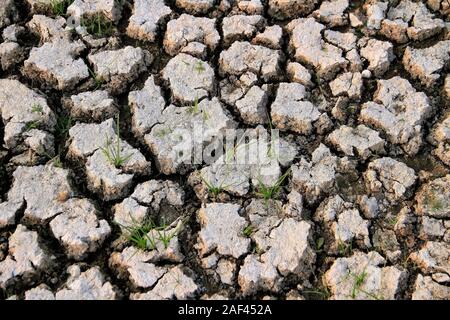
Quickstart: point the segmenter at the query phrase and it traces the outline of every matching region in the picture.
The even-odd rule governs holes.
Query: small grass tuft
[[[353,277],[353,284],[351,290],[350,295],[352,299],[355,299],[359,291],[363,293],[367,296],[372,298],[376,300],[380,300],[384,298],[382,296],[378,296],[370,292],[366,291],[362,288],[367,278],[368,274],[366,270],[367,268],[370,264],[370,260],[371,260],[373,256],[371,256],[368,263],[366,265],[362,271],[357,274],[354,273],[349,270],[347,275]]]
[[[257,195],[263,197],[267,205],[270,199],[276,199],[278,196],[281,189],[281,187],[286,178],[288,177],[290,173],[290,169],[288,169],[285,174],[279,177],[275,184],[271,186],[266,185],[262,180],[258,178],[258,188]]]
[[[139,249],[144,250],[153,250],[157,249],[158,242],[162,243],[166,250],[169,246],[170,242],[178,233],[182,224],[179,224],[174,228],[167,230],[171,227],[164,224],[157,226],[152,220],[148,219],[142,223],[134,223],[128,226],[121,225],[125,232],[124,233],[126,239],[134,246]]]
[[[72,127],[74,123],[74,119],[70,116],[61,116],[57,118],[57,121],[55,129],[55,133],[57,137],[64,139],[66,139],[69,133],[70,128]]]
[[[386,218],[386,220],[387,224],[393,227],[397,224],[398,220],[398,216],[397,215],[393,215]]]
[[[255,231],[253,226],[251,225],[246,226],[243,230],[243,234],[244,236],[249,238]]]
[[[216,186],[207,181],[203,178],[202,179],[203,181],[207,187],[209,193],[215,197],[217,197],[223,190],[221,186]]]
[[[176,232],[171,232],[167,231],[167,227],[168,226],[164,225],[160,227],[157,227],[154,229],[156,232],[158,236],[157,240],[161,241],[161,242],[166,250],[169,246],[171,240],[176,234]],[[156,248],[156,244],[155,242],[154,248]]]
[[[321,252],[323,250],[324,242],[325,244],[325,239],[322,237],[321,237],[317,239],[316,244],[316,252]]]
[[[360,292],[361,292],[367,296],[375,300],[383,300],[383,297],[375,295],[375,294],[368,292],[362,288],[362,287],[365,282],[367,278],[368,274],[365,269],[360,273],[358,274],[349,273],[352,277],[354,282],[351,291],[351,299],[355,299],[359,291]]]
[[[130,242],[133,246],[139,248],[137,249],[146,250],[148,247],[148,239],[147,234],[151,231],[153,227],[153,223],[149,221],[150,222],[145,222],[141,224],[135,224],[128,226],[121,226],[125,231],[125,236],[126,240]]]
[[[305,290],[302,292],[311,298],[312,299],[317,300],[327,300],[331,297],[331,293],[327,286],[323,284],[318,287],[310,290]]]
[[[354,279],[354,283],[352,289],[351,296],[354,300],[356,297],[357,293],[361,288],[365,281],[367,276],[367,273],[364,269],[360,274],[357,275],[353,275]]]
[[[25,131],[29,131],[33,129],[38,129],[39,127],[40,121],[29,121],[31,122],[27,122],[25,126]]]
[[[54,156],[49,155],[46,151],[44,154],[46,158],[47,156],[48,162],[46,163],[52,163],[55,167],[62,168],[63,168],[63,164],[61,159],[61,155],[59,154],[58,154]]]
[[[72,4],[74,0],[51,0],[50,3],[51,8],[53,15],[57,16],[61,16],[65,15],[68,7]]]
[[[225,191],[225,189],[229,186],[225,186],[224,187],[223,182],[218,185],[216,185],[208,181],[202,176],[201,175],[201,179],[206,186],[209,194],[210,194],[214,197],[216,197],[221,193]]]
[[[256,143],[256,140],[252,140],[252,142],[246,143],[245,140],[246,136],[244,133],[239,139],[235,145],[231,148],[227,148],[225,155],[225,163],[230,164],[235,157],[239,149],[241,148],[250,146],[250,144],[252,144]]]
[[[88,70],[90,75],[94,81],[95,85],[95,90],[99,89],[105,82],[102,77],[97,75],[95,72],[95,71],[88,67]]]
[[[205,71],[206,70],[204,66],[202,61],[198,61],[195,66],[194,68],[197,72],[199,74]]]
[[[338,251],[339,255],[344,256],[351,254],[353,252],[352,243],[347,243],[341,240],[339,240],[338,245]]]
[[[43,112],[43,107],[39,104],[34,104],[31,109],[32,114],[33,113],[37,113],[42,114]]]
[[[116,119],[116,140],[115,144],[108,136],[106,139],[106,143],[105,147],[100,148],[103,152],[103,153],[109,162],[117,168],[120,168],[131,158],[132,154],[129,154],[125,156],[121,154],[122,152],[120,141],[121,141],[120,134],[120,120],[118,115]]]
[[[197,96],[194,101],[194,104],[189,107],[188,111],[191,115],[195,115],[199,113],[200,109],[199,111],[199,101]]]
[[[202,117],[204,122],[208,120],[209,120],[210,116],[208,112],[206,110],[202,110]]]
[[[107,37],[113,35],[113,22],[107,18],[102,14],[99,13],[89,18],[82,18],[80,22],[81,26],[85,28],[88,33],[96,37]]]

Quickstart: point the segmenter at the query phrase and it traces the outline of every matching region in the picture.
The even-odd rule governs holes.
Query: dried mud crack
[[[57,299],[347,299],[450,299],[450,3],[445,0],[286,0],[116,0],[0,0],[0,299],[52,300]]]

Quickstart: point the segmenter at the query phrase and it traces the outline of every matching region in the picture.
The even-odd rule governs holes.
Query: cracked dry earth
[[[52,0],[0,0],[0,140],[0,299],[450,299],[450,289],[450,1],[446,0],[323,0],[136,0],[132,1],[90,0],[66,1],[58,13]],[[235,166],[219,162],[188,165],[177,150],[178,129],[189,129],[201,123],[207,130],[194,141],[202,147],[227,129],[255,128],[261,132],[279,128],[281,149],[263,165]],[[93,32],[90,24],[71,25],[74,16],[102,21],[104,29]],[[117,146],[125,161],[113,165],[105,151]],[[261,185],[281,185],[268,200],[261,195]],[[154,227],[143,228],[151,218]]]

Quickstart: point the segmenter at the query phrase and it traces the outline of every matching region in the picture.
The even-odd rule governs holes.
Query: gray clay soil
[[[247,0],[0,0],[0,299],[450,299],[450,0]],[[267,152],[264,164],[239,165],[221,161],[191,163],[180,160],[180,133],[200,126],[206,130],[191,141],[203,149],[215,136],[240,129],[272,133],[271,129],[279,130],[277,153]],[[239,155],[237,142],[233,156]]]

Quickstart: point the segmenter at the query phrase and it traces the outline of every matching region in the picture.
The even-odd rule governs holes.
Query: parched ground
[[[0,253],[0,299],[450,299],[450,0],[327,0],[74,0],[0,0]],[[208,163],[189,163],[180,148],[181,132],[200,126],[206,131],[192,137],[194,145],[204,147],[226,130],[255,128],[260,133],[280,129],[277,152],[266,152],[263,164],[237,165],[226,155]],[[241,146],[251,146],[252,135],[233,146],[231,159],[239,158]]]

